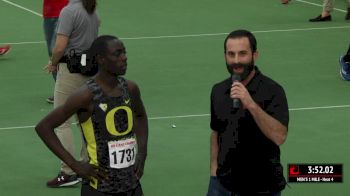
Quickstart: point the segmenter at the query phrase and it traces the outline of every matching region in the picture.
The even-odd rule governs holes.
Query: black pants
[[[143,196],[143,193],[142,188],[140,183],[135,189],[134,189],[127,192],[117,193],[106,193],[100,192],[96,190],[87,184],[83,184],[81,188],[81,196]]]

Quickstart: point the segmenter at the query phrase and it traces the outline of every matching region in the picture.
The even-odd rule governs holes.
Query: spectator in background
[[[77,53],[81,53],[89,49],[93,41],[97,39],[100,21],[96,11],[97,0],[70,0],[69,4],[65,7],[62,10],[59,17],[56,42],[53,51],[51,60],[45,68],[51,73],[58,70],[55,86],[54,97],[54,108],[57,108],[65,103],[69,95],[90,78],[90,77],[77,73],[71,73],[68,68],[67,63],[68,56],[73,50]],[[65,163],[61,161],[61,167],[58,176],[47,182],[47,186],[52,187],[60,187],[73,185],[79,182],[76,173]],[[72,121],[68,119],[56,129],[56,133],[60,141],[69,153],[74,156],[75,152],[75,148],[71,126],[72,126]],[[84,144],[81,153],[81,159],[87,162],[87,152]]]
[[[56,35],[57,26],[59,15],[62,9],[68,4],[68,0],[43,0],[43,26],[45,37],[48,53],[50,60],[52,56],[53,45],[54,46],[55,45]],[[53,96],[47,98],[47,102],[53,104],[54,100]],[[56,80],[57,72],[53,70],[52,75],[55,82]]]
[[[331,14],[329,14],[333,11],[334,7],[334,4],[335,0],[324,0],[323,5],[323,9],[322,13],[318,16],[314,18],[308,20],[311,22],[318,22],[331,21],[332,19]],[[345,20],[350,20],[350,0],[347,0],[347,13],[345,17]]]
[[[350,44],[349,47],[346,53],[346,54],[340,56],[339,60],[340,68],[340,75],[342,78],[343,79],[347,81],[350,81]]]
[[[8,53],[9,53],[10,49],[11,51],[11,46],[7,44],[7,45],[0,46],[0,56],[2,56]]]
[[[282,0],[281,1],[281,3],[283,4],[287,4],[290,3],[288,2],[292,0]]]

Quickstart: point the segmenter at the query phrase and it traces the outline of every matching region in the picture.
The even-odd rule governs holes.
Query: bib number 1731
[[[119,169],[128,167],[132,165],[134,165],[135,161],[136,153],[136,142],[135,138],[129,138],[129,139],[117,141],[112,141],[108,142],[109,151],[110,165],[111,168],[115,168]]]

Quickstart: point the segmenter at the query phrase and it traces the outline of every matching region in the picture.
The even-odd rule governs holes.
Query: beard
[[[241,81],[245,80],[252,71],[254,68],[254,60],[250,61],[252,62],[246,63],[235,63],[229,64],[226,62],[227,69],[230,74],[233,75],[239,75],[241,79]],[[234,72],[234,68],[242,68],[244,69],[243,73],[238,74]]]

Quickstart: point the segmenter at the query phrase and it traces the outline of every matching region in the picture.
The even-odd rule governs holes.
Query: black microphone
[[[233,108],[234,108],[236,109],[240,107],[240,100],[237,98],[233,98]],[[232,83],[236,81],[241,81],[241,79],[240,75],[234,74],[231,76],[232,82]]]

